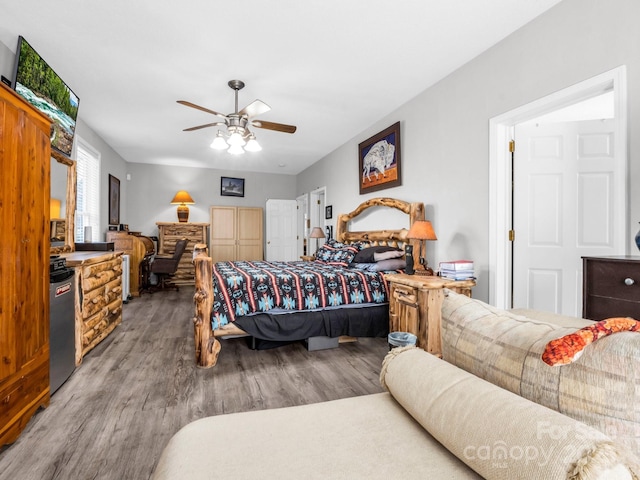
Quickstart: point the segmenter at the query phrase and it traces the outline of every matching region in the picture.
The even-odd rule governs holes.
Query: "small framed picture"
[[[241,178],[221,177],[221,196],[227,196],[244,197],[245,189],[245,179]]]
[[[325,219],[332,219],[332,206],[330,205],[325,207]]]
[[[108,212],[109,218],[109,225],[115,225],[119,224],[120,220],[120,180],[114,176],[109,174],[108,186],[109,198],[109,208]]]

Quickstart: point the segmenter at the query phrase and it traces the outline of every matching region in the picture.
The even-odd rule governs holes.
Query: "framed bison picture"
[[[398,122],[359,144],[359,160],[360,194],[366,193],[401,185],[401,153],[400,130],[400,122]]]

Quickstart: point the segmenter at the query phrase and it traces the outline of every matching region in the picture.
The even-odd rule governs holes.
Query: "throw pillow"
[[[353,261],[357,253],[357,248],[334,241],[329,241],[319,248],[316,254],[316,260],[327,264],[346,267]]]
[[[375,263],[377,260],[373,257],[377,253],[391,252],[392,251],[399,252],[401,257],[403,252],[394,247],[388,246],[374,246],[370,247],[364,248],[359,251],[354,259],[354,263]],[[392,258],[398,258],[396,257],[389,257]],[[383,258],[379,259],[383,261]]]
[[[573,333],[551,341],[547,345],[542,355],[542,360],[550,366],[566,365],[578,359],[582,354],[585,347],[594,342],[600,338],[619,332],[628,331],[640,331],[640,322],[629,318],[617,317],[613,317],[598,322],[583,328]]]

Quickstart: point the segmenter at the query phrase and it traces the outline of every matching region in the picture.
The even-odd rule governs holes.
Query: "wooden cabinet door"
[[[264,252],[263,243],[263,209],[258,207],[212,206],[210,210],[210,254],[213,262],[244,260],[262,260]]]
[[[263,260],[263,210],[260,208],[252,208],[238,207],[237,216],[237,260]]]
[[[0,358],[0,445],[13,442],[38,408],[49,403],[49,283],[48,278],[49,246],[50,145],[48,120],[3,85],[0,89],[0,182],[0,223],[0,243],[3,253],[0,257]]]
[[[236,234],[237,226],[236,207],[215,206],[211,207],[210,214],[211,219],[210,236],[210,251],[213,262],[232,261],[236,259]]]

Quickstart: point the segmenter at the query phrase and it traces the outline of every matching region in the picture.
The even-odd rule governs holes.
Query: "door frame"
[[[326,221],[324,217],[325,206],[327,201],[326,198],[326,185],[313,190],[309,193],[309,209],[310,227],[307,236],[314,227],[319,227],[324,231],[325,229]],[[318,243],[319,246],[325,242],[310,242],[311,239],[307,238],[307,247],[308,255],[315,254],[316,250],[315,245]]]
[[[304,247],[308,233],[308,227],[307,222],[309,213],[308,202],[309,204],[308,194],[306,193],[296,198],[297,206],[297,247],[298,251],[297,252],[299,257],[306,254]]]
[[[511,194],[511,154],[509,150],[509,142],[512,138],[515,125],[600,94],[613,89],[615,118],[614,123],[614,154],[616,158],[622,158],[625,164],[625,175],[613,187],[615,191],[614,206],[624,213],[623,234],[619,236],[617,247],[621,253],[628,251],[629,212],[627,206],[628,202],[627,107],[626,66],[622,65],[611,70],[500,115],[490,119],[489,126],[489,256],[489,303],[499,308],[510,308],[512,281],[511,277],[512,253],[509,232],[511,228],[512,205]]]

